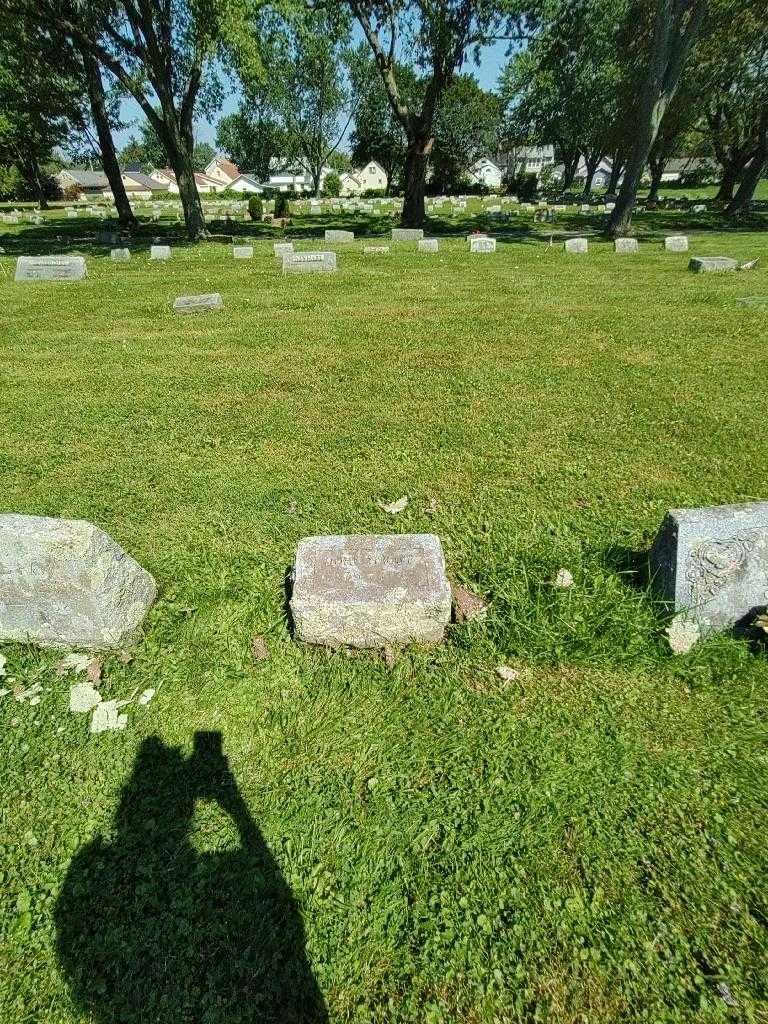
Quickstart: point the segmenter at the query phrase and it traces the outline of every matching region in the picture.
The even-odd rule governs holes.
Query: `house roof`
[[[239,173],[232,183],[233,184],[237,181],[244,181],[256,187],[261,188],[263,187],[262,183],[253,175],[244,173]]]
[[[108,187],[108,179],[104,173],[78,169],[66,168],[60,173],[65,174],[77,184],[87,188]]]
[[[226,158],[220,157],[215,157],[208,166],[217,165],[228,176],[233,179],[240,177],[240,171],[236,164]]]
[[[139,171],[135,171],[123,170],[124,177],[135,183],[140,187],[144,189],[149,189],[153,191],[168,191],[168,184],[162,183]]]
[[[674,172],[682,172],[688,170],[695,170],[705,168],[715,167],[716,165],[714,160],[708,157],[684,157],[680,158],[674,158],[668,161],[665,166],[665,171]]]
[[[194,172],[195,179],[198,185],[212,185],[217,188],[221,187],[221,182],[213,179],[201,172]],[[173,170],[165,166],[164,168],[153,170],[152,175],[160,173],[172,182],[176,183],[176,176]],[[152,179],[157,184],[156,179]],[[168,186],[159,186],[163,188]]]

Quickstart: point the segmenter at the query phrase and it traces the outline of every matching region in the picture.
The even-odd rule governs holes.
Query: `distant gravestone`
[[[439,251],[439,239],[420,239],[418,242],[418,251],[430,253],[435,253]]]
[[[222,296],[218,293],[210,293],[190,296],[182,296],[175,299],[173,305],[174,312],[185,314],[207,311],[215,311],[223,309],[223,303]]]
[[[250,245],[233,246],[233,259],[242,259],[247,260],[253,258],[254,252],[254,247]]]
[[[150,260],[159,260],[163,261],[169,259],[171,254],[170,250],[170,246],[167,245],[153,244],[150,249]]]
[[[565,241],[564,246],[566,252],[570,253],[583,254],[588,252],[588,242],[587,238],[572,238]]]
[[[693,206],[692,211],[695,213],[701,213],[706,211],[707,207],[703,204],[698,204]]]
[[[688,251],[689,245],[687,236],[667,236],[664,241],[664,247],[666,251],[679,253]]]
[[[485,237],[474,237],[470,239],[470,253],[496,253],[496,239]]]
[[[110,254],[111,260],[119,262],[131,260],[131,254],[129,248],[115,248],[111,250]]]
[[[728,629],[754,617],[768,602],[768,502],[672,510],[667,514],[653,545],[650,558],[653,585],[662,597],[672,603],[676,612],[683,612],[706,632]]]
[[[611,212],[615,209],[615,205],[617,205],[613,202],[606,202],[604,206],[605,211],[607,212]]]
[[[138,628],[157,595],[154,579],[110,537],[89,522],[22,515],[0,514],[0,641],[29,642],[45,646],[99,649],[122,646],[135,639]]]
[[[332,273],[337,271],[337,263],[336,252],[295,252],[284,254],[282,266],[283,273]]]
[[[362,535],[309,537],[299,542],[295,560],[293,586],[290,604],[296,637],[305,642],[333,647],[380,648],[411,643],[434,643],[442,641],[451,615],[451,591],[446,575],[444,557],[439,537],[427,534],[403,535]]]
[[[325,232],[325,241],[340,243],[354,241],[355,237],[354,232],[350,231],[333,229],[327,229]]]
[[[118,232],[106,231],[97,232],[95,238],[96,244],[100,244],[112,246],[116,246],[120,240]]]
[[[752,308],[768,308],[768,295],[766,296],[743,296],[738,298],[737,300],[741,305]]]
[[[424,233],[423,229],[409,228],[393,228],[391,231],[391,240],[394,242],[399,242],[418,241],[424,238]]]
[[[15,274],[15,281],[56,280],[81,280],[87,276],[87,270],[84,257],[77,255],[68,256],[44,256],[40,257],[26,256],[18,257]]]
[[[699,273],[721,272],[728,271],[735,271],[738,266],[737,260],[726,257],[693,257],[689,262],[689,269],[694,272]]]
[[[274,255],[277,257],[282,258],[287,253],[294,253],[294,244],[290,242],[286,242],[284,243],[275,243],[273,247]]]
[[[69,211],[67,211],[67,219],[77,219],[78,215],[77,211],[73,210]]]
[[[623,237],[614,239],[614,248],[616,253],[627,254],[633,254],[639,251],[638,239],[634,238]]]
[[[390,247],[387,245],[379,245],[375,246],[364,246],[363,251],[364,254],[386,254],[390,252]]]

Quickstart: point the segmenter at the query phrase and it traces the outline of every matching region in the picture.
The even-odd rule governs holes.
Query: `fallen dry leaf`
[[[100,659],[92,659],[89,663],[86,670],[86,675],[89,681],[94,684],[99,682],[101,679],[103,663]]]
[[[77,674],[82,673],[86,671],[91,660],[91,656],[84,654],[73,653],[65,655],[56,666],[56,672],[57,676],[63,676],[70,672]]]
[[[495,671],[497,676],[505,682],[510,682],[516,680],[519,676],[519,672],[513,668],[505,665],[501,665],[496,667]]]
[[[119,654],[119,661],[123,664],[130,664],[133,660],[134,657],[132,653],[128,651],[122,650]]]
[[[472,621],[481,620],[487,616],[488,604],[461,584],[452,583],[451,588],[454,606],[455,622],[460,623],[467,623]]]
[[[269,652],[266,644],[263,638],[259,635],[254,635],[251,642],[251,654],[254,662],[260,662],[268,660],[269,656]]]
[[[382,510],[390,514],[397,514],[405,510],[409,502],[408,496],[403,496],[403,497],[389,504],[378,501],[377,503]]]
[[[574,578],[571,572],[567,569],[561,567],[558,571],[552,581],[552,586],[559,589],[571,589],[574,585]]]
[[[93,687],[87,683],[77,683],[72,686],[70,690],[69,703],[69,711],[73,713],[86,713],[92,711],[96,706],[102,702],[101,694]]]
[[[396,664],[396,655],[392,648],[386,646],[383,651],[383,656],[386,667],[388,670],[392,671]]]

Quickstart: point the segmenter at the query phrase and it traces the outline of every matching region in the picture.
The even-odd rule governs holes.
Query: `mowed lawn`
[[[668,507],[768,499],[768,308],[743,308],[739,296],[768,296],[766,234],[691,234],[691,253],[762,258],[762,267],[745,274],[692,275],[686,258],[647,241],[638,256],[617,256],[605,241],[576,257],[538,241],[500,242],[496,255],[469,255],[464,240],[445,241],[438,256],[395,245],[389,255],[363,256],[360,243],[339,247],[338,274],[283,277],[268,242],[258,242],[253,262],[233,261],[228,245],[176,246],[169,264],[149,263],[146,248],[121,265],[85,246],[90,277],[82,283],[14,284],[12,256],[0,256],[0,371],[2,510],[91,520],[113,536],[157,578],[161,594],[131,662],[107,658],[101,690],[106,699],[156,688],[147,707],[130,706],[128,729],[91,738],[86,717],[68,713],[69,678],[56,677],[57,655],[6,644],[8,687],[43,683],[39,705],[0,698],[0,1019],[5,1024],[318,1022],[768,1022],[768,663],[765,653],[723,636],[674,659],[663,637],[669,616],[642,587],[642,558]],[[491,599],[487,620],[454,628],[441,649],[405,651],[390,668],[379,655],[328,653],[294,644],[285,612],[285,574],[301,536],[349,532],[435,532],[443,539],[450,576]],[[176,295],[221,291],[224,311],[183,317],[171,312]],[[208,768],[199,733],[219,733],[230,771]],[[557,591],[549,582],[560,567],[573,572],[575,587]],[[378,507],[405,494],[411,503],[396,517]],[[270,658],[254,664],[253,635],[264,637]],[[520,671],[512,683],[493,673],[502,663]]]

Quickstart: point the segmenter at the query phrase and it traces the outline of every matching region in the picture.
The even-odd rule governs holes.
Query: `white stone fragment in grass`
[[[519,676],[519,672],[511,667],[502,664],[495,669],[496,675],[505,682],[511,682],[516,680]]]
[[[138,697],[137,702],[140,705],[144,706],[148,704],[153,698],[156,692],[155,688],[148,688],[143,691]]]
[[[77,683],[72,686],[70,690],[69,703],[69,710],[73,713],[86,713],[92,711],[96,706],[102,702],[101,693],[88,683]]]
[[[98,527],[84,521],[5,514],[0,516],[0,640],[35,643],[44,646],[102,649],[129,644],[157,595],[154,579],[110,537]]]
[[[125,729],[128,721],[127,716],[118,712],[119,702],[115,700],[100,702],[93,710],[90,727],[90,733],[97,734],[107,731],[113,731]]]
[[[560,589],[571,589],[574,585],[574,578],[571,572],[568,569],[562,568],[558,570],[552,582],[553,587]]]
[[[413,643],[434,643],[442,641],[451,616],[451,595],[441,543],[437,535],[393,535],[324,536],[306,538],[299,543],[295,559],[293,591],[290,604],[297,639],[331,647],[382,648]]]
[[[664,247],[666,251],[679,253],[680,252],[688,252],[689,244],[687,236],[667,236],[664,241]]]
[[[751,270],[756,269],[759,264],[759,257],[751,260],[740,263],[737,268],[738,271],[747,271]]]
[[[174,312],[185,314],[208,311],[217,311],[224,308],[222,296],[218,293],[211,293],[189,296],[181,296],[175,299],[173,305]]]
[[[687,654],[701,638],[701,630],[699,624],[683,615],[678,615],[671,621],[666,630],[668,640],[671,651],[675,654]]]

